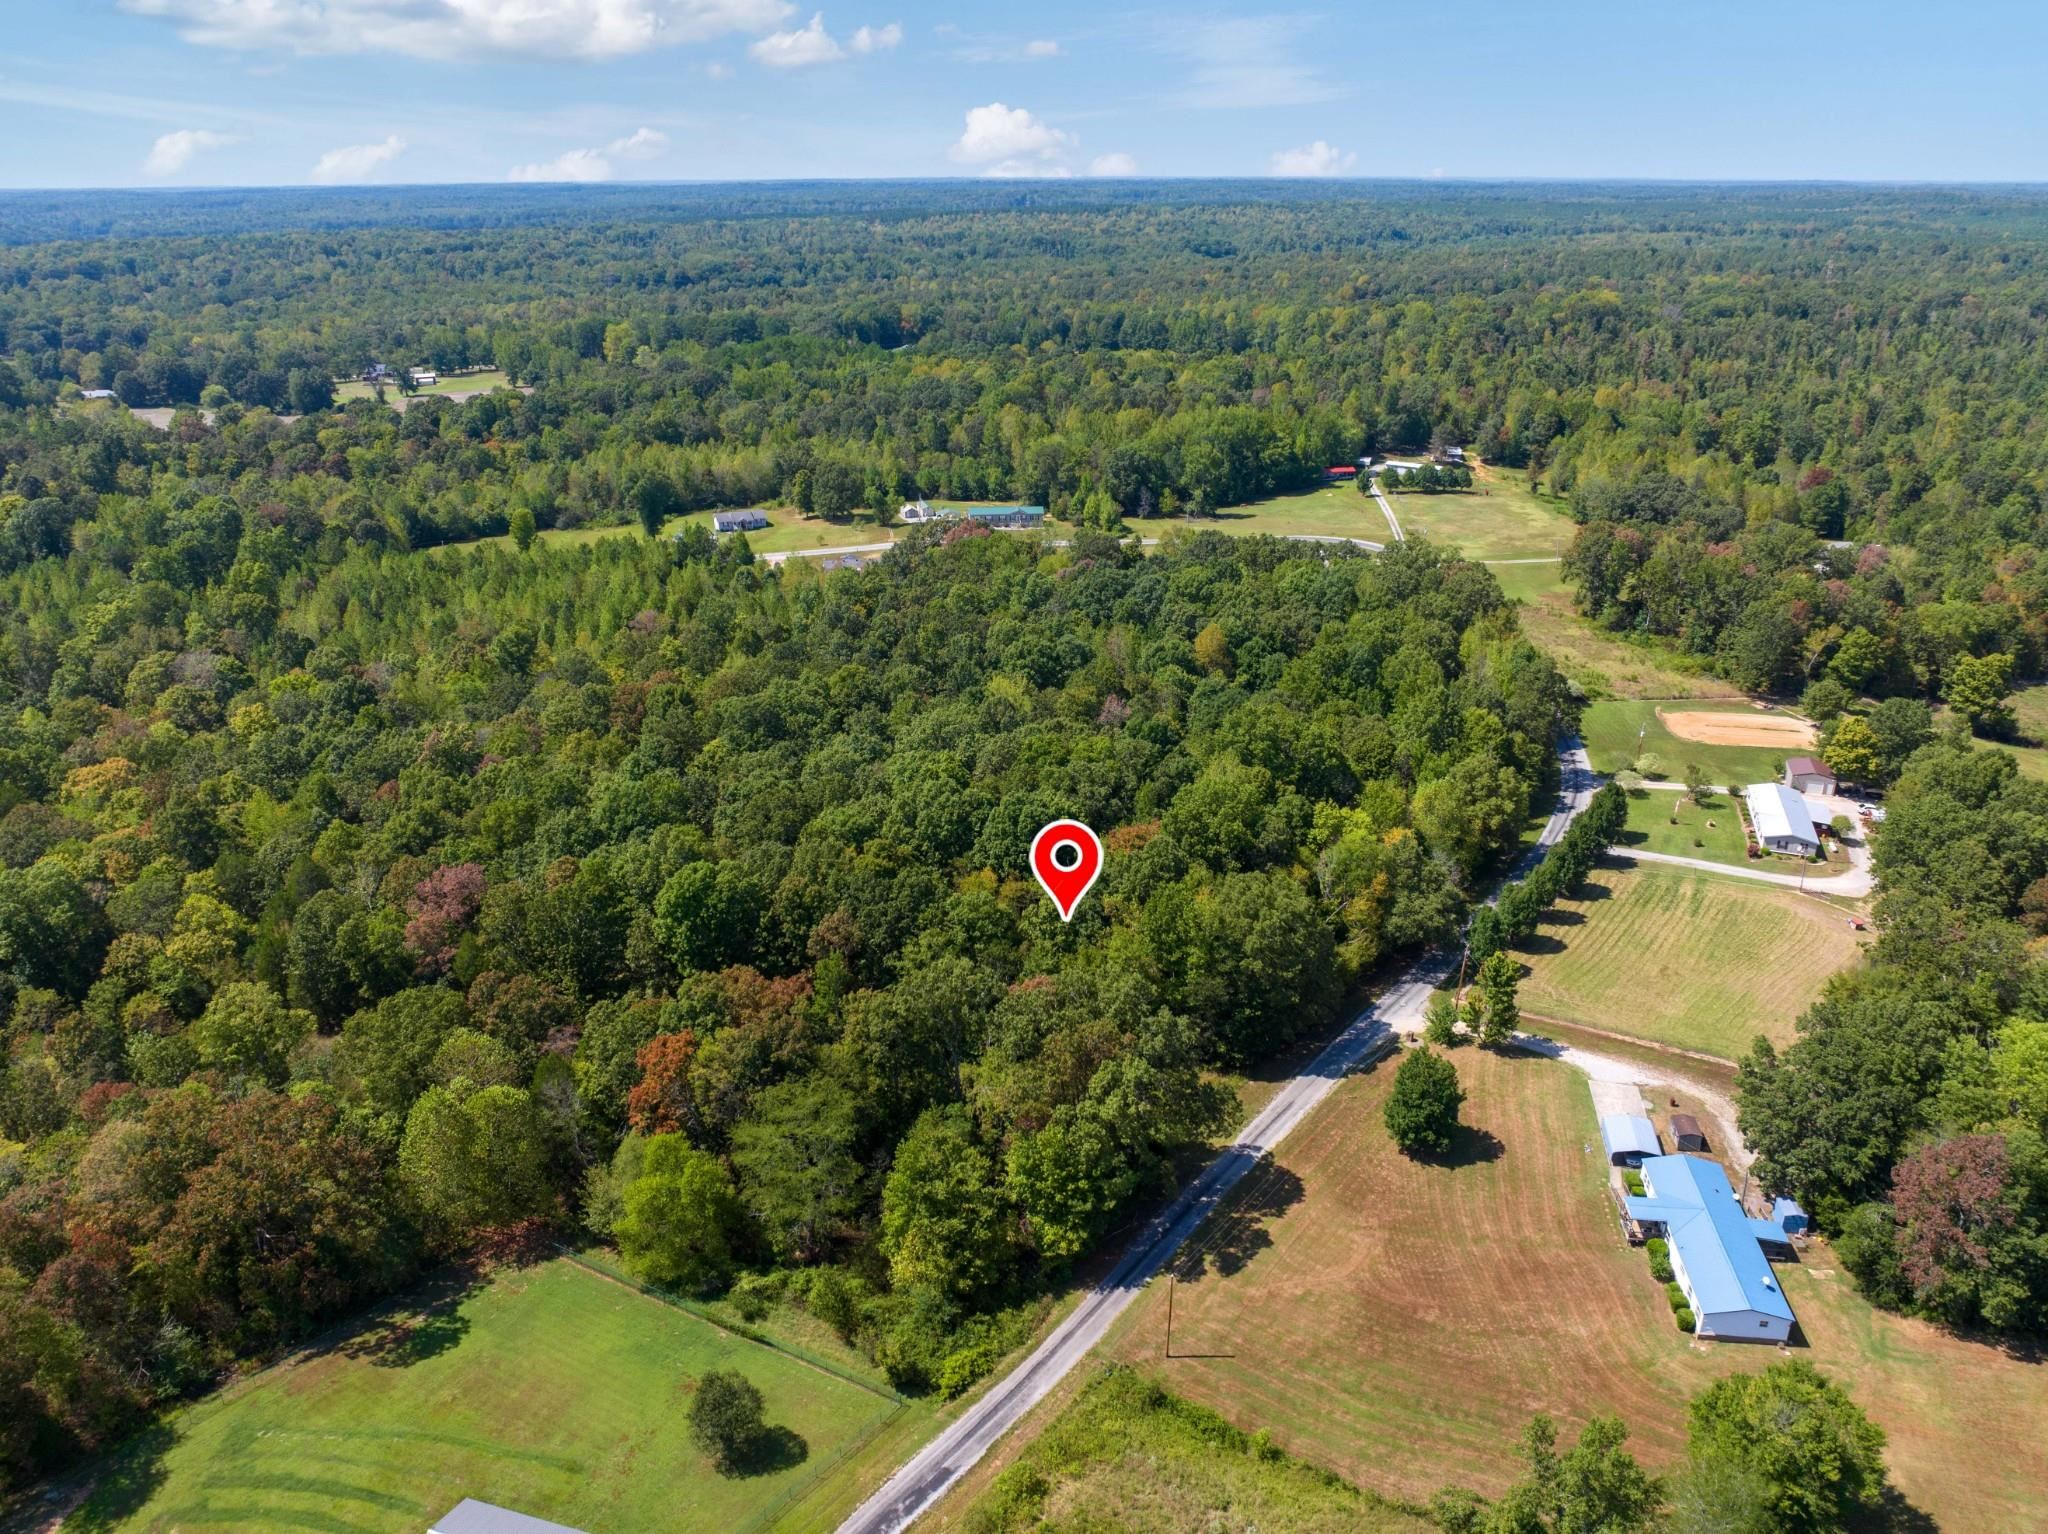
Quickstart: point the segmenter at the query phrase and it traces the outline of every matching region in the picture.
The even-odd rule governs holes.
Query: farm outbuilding
[[[1820,842],[1805,801],[1798,793],[1780,783],[1755,783],[1745,789],[1745,799],[1755,840],[1770,851],[1809,857],[1819,852]]]
[[[466,1497],[433,1525],[428,1534],[583,1534],[580,1530]]]
[[[1789,1236],[1803,1233],[1810,1228],[1810,1218],[1800,1205],[1791,1198],[1780,1196],[1773,1200],[1771,1213],[1773,1221]]]
[[[1708,1143],[1700,1122],[1693,1114],[1672,1113],[1669,1122],[1675,1150],[1682,1152],[1704,1152],[1708,1150]]]
[[[1636,1167],[1646,1158],[1662,1155],[1662,1147],[1654,1125],[1647,1117],[1631,1114],[1608,1114],[1600,1119],[1601,1132],[1610,1165]]]
[[[1837,777],[1821,760],[1808,755],[1795,755],[1787,758],[1784,768],[1784,784],[1796,793],[1807,794],[1833,795],[1837,790]]]
[[[1786,1232],[1776,1223],[1747,1216],[1718,1162],[1674,1154],[1646,1159],[1640,1169],[1647,1194],[1623,1199],[1628,1217],[1647,1234],[1664,1233],[1674,1276],[1695,1316],[1697,1337],[1774,1342],[1787,1342],[1796,1318],[1773,1273],[1763,1245],[1783,1246]]]

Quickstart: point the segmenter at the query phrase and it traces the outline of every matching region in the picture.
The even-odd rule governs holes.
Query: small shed
[[[414,369],[410,375],[412,384],[417,387],[435,387],[438,383],[438,376],[436,372],[430,369]]]
[[[1342,480],[1355,478],[1358,471],[1356,465],[1346,464],[1344,465],[1333,465],[1326,468],[1326,478],[1332,480]]]
[[[1838,784],[1835,774],[1820,760],[1812,756],[1800,755],[1787,758],[1784,769],[1784,785],[1797,793],[1836,794]]]
[[[428,1534],[583,1534],[580,1530],[466,1497],[433,1525]]]
[[[1669,1123],[1676,1150],[1682,1152],[1706,1152],[1709,1146],[1698,1117],[1682,1113],[1672,1113]]]
[[[1781,1197],[1774,1198],[1771,1208],[1772,1219],[1788,1236],[1803,1233],[1810,1229],[1810,1218],[1800,1205],[1790,1197]]]
[[[1610,1165],[1638,1168],[1644,1159],[1662,1155],[1662,1146],[1654,1126],[1647,1117],[1633,1114],[1612,1114],[1602,1116],[1599,1124]]]

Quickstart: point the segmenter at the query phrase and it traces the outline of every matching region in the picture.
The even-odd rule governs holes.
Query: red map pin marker
[[[1035,836],[1030,851],[1031,866],[1036,878],[1052,900],[1063,921],[1071,921],[1074,912],[1099,875],[1103,859],[1100,841],[1092,830],[1078,821],[1063,819],[1046,824]]]

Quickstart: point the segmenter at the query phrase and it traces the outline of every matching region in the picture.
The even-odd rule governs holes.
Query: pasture
[[[180,1412],[112,1457],[95,1493],[64,1525],[69,1531],[200,1531],[299,1528],[346,1534],[414,1534],[466,1495],[605,1534],[721,1533],[763,1527],[905,1410],[888,1395],[715,1327],[706,1321],[564,1259],[516,1270],[387,1315],[356,1334],[291,1359]],[[739,1368],[762,1392],[773,1440],[745,1476],[721,1477],[691,1442],[684,1416],[697,1378],[715,1367]]]
[[[1697,870],[1646,864],[1626,866],[1601,865],[1582,888],[1547,912],[1537,932],[1514,951],[1525,967],[1518,998],[1523,1012],[1737,1060],[1759,1032],[1781,1044],[1793,1038],[1793,1023],[1834,972],[1857,961],[1861,946],[1843,911],[1788,889]]]
[[[1782,711],[1764,712],[1745,702],[1694,701],[1678,704],[1624,699],[1595,702],[1582,711],[1581,732],[1594,770],[1608,774],[1628,767],[1640,749],[1657,756],[1661,777],[1681,782],[1688,764],[1697,763],[1711,780],[1722,787],[1772,779],[1786,755],[1812,752],[1810,725]]]
[[[1465,1146],[1446,1164],[1417,1164],[1393,1152],[1380,1117],[1391,1069],[1350,1078],[1204,1229],[1176,1272],[1171,1359],[1166,1356],[1167,1285],[1156,1280],[1105,1343],[1105,1351],[1248,1431],[1266,1426],[1284,1449],[1390,1497],[1420,1501],[1448,1482],[1496,1495],[1518,1474],[1515,1439],[1532,1413],[1551,1412],[1569,1436],[1594,1412],[1619,1412],[1637,1453],[1655,1468],[1672,1468],[1684,1453],[1686,1400],[1715,1377],[1768,1364],[1776,1352],[1696,1343],[1677,1331],[1641,1253],[1624,1246],[1606,1201],[1595,1117],[1583,1077],[1560,1062],[1463,1048],[1452,1053],[1467,1092]],[[1953,1529],[2038,1528],[2048,1516],[2048,1442],[2037,1429],[2048,1408],[2048,1368],[1875,1311],[1860,1300],[1823,1245],[1778,1271],[1811,1345],[1807,1355],[1888,1430],[1893,1478],[1908,1502]]]
[[[1522,629],[1589,697],[1631,699],[1737,699],[1742,695],[1733,685],[1711,675],[1704,662],[1654,640],[1617,635],[1599,628],[1577,613],[1560,563],[1532,565],[1495,564],[1491,570],[1507,596],[1519,603]]]

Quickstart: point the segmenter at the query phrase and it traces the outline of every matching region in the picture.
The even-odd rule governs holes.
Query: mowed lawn
[[[1737,1060],[1759,1032],[1782,1044],[1794,1036],[1794,1022],[1833,973],[1857,961],[1861,944],[1844,911],[1793,891],[1725,875],[1666,866],[1605,864],[1569,899],[1560,901],[1514,954],[1526,966],[1518,1000],[1522,1011]]]
[[[1267,1426],[1284,1448],[1380,1493],[1420,1501],[1448,1482],[1496,1495],[1519,1474],[1515,1440],[1533,1412],[1552,1413],[1570,1436],[1595,1412],[1619,1412],[1639,1456],[1660,1469],[1683,1458],[1687,1399],[1715,1377],[1769,1365],[1777,1351],[1695,1343],[1677,1331],[1642,1254],[1623,1245],[1606,1199],[1595,1117],[1583,1076],[1559,1062],[1459,1048],[1453,1055],[1468,1096],[1463,1118],[1479,1132],[1455,1165],[1418,1165],[1393,1151],[1380,1116],[1393,1073],[1387,1066],[1346,1081],[1205,1231],[1201,1262],[1184,1264],[1173,1292],[1173,1359],[1164,1358],[1168,1286],[1155,1280],[1104,1348],[1248,1431]],[[1812,1346],[1801,1353],[1840,1384],[1888,1431],[1893,1479],[1910,1502],[1954,1530],[2042,1528],[2048,1521],[2048,1369],[1870,1309],[1820,1245],[1778,1272]]]
[[[1717,786],[1742,785],[1775,777],[1775,767],[1791,754],[1812,754],[1814,746],[1799,743],[1721,744],[1681,737],[1668,726],[1668,716],[1681,713],[1727,714],[1732,725],[1762,721],[1761,730],[1771,729],[1770,721],[1794,718],[1780,710],[1764,711],[1740,701],[1720,702],[1709,700],[1670,702],[1618,699],[1592,703],[1582,711],[1581,732],[1594,770],[1608,774],[1628,767],[1641,749],[1658,757],[1663,778],[1681,782],[1688,764],[1698,764]]]
[[[1662,789],[1643,789],[1629,794],[1628,815],[1620,845],[1657,853],[1749,866],[1746,836],[1739,807],[1731,797],[1721,792],[1712,793],[1704,805],[1698,804],[1686,793]]]
[[[1376,501],[1351,481],[1276,496],[1263,501],[1223,509],[1208,518],[1126,519],[1127,528],[1146,537],[1157,537],[1174,527],[1249,535],[1345,537],[1383,544],[1393,541],[1389,527]]]
[[[565,1260],[500,1274],[444,1306],[378,1325],[323,1352],[287,1363],[170,1418],[164,1430],[116,1456],[94,1497],[64,1525],[74,1531],[318,1530],[330,1534],[416,1534],[465,1495],[603,1534],[718,1534],[760,1526],[902,1409],[890,1398],[743,1338]],[[696,1381],[713,1368],[737,1368],[763,1392],[768,1425],[783,1431],[770,1461],[745,1478],[719,1476],[690,1441],[685,1416]]]
[[[415,390],[414,397],[433,395],[472,395],[492,392],[497,389],[513,387],[511,380],[502,370],[491,369],[476,373],[441,375],[435,384]],[[374,387],[356,378],[336,385],[334,391],[335,400],[341,404],[354,399],[375,397]],[[386,400],[395,404],[403,397],[394,381],[386,385]]]
[[[1551,559],[1568,552],[1576,527],[1561,502],[1530,493],[1525,472],[1480,466],[1475,469],[1475,485],[1470,491],[1429,494],[1397,492],[1389,497],[1407,535],[1454,547],[1471,558],[1482,560]]]

